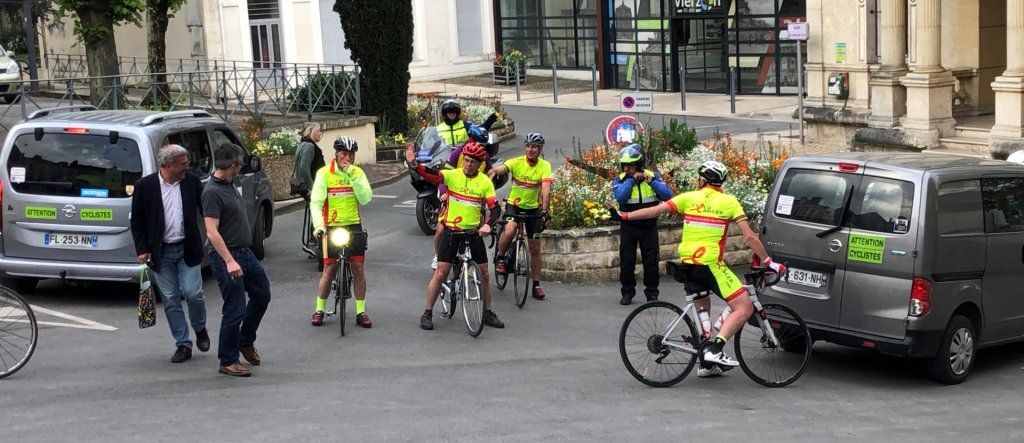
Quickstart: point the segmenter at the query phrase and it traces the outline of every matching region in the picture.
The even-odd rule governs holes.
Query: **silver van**
[[[929,359],[929,374],[939,382],[954,384],[965,380],[974,362],[977,348],[1024,340],[1024,167],[1003,161],[925,153],[852,153],[787,159],[770,194],[761,235],[773,260],[789,263],[789,280],[767,289],[767,297],[796,309],[807,321],[814,339],[876,350],[885,354]]]
[[[225,122],[201,110],[162,112],[136,111],[100,111],[88,105],[37,110],[9,131],[0,152],[0,218],[0,247],[0,277],[3,283],[23,292],[32,291],[40,279],[53,278],[73,280],[130,281],[139,279],[139,269],[129,224],[134,183],[143,176],[157,171],[156,151],[168,142],[178,144],[188,149],[190,169],[206,182],[213,170],[213,147],[228,142],[242,144]],[[263,241],[272,231],[273,211],[271,186],[258,157],[249,155],[236,183],[241,185],[251,225],[256,256],[262,259],[264,254]]]

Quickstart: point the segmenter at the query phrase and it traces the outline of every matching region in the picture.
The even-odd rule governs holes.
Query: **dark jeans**
[[[240,348],[253,345],[256,338],[256,332],[265,313],[271,298],[269,281],[263,268],[252,252],[247,248],[230,250],[235,261],[241,266],[243,277],[233,278],[228,274],[225,262],[215,251],[210,253],[210,267],[216,279],[224,301],[219,340],[218,356],[223,367],[238,362]],[[245,301],[248,293],[248,302]]]
[[[647,298],[657,298],[659,294],[658,286],[659,282],[658,258],[660,249],[657,225],[652,223],[644,223],[638,224],[625,222],[621,224],[620,251],[620,273],[621,295],[633,298],[636,293],[636,280],[635,271],[637,248],[639,244],[643,267],[645,292]]]

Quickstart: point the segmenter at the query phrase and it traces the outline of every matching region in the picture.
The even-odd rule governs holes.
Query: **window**
[[[228,130],[224,128],[217,128],[212,131],[214,143],[214,147],[216,147],[226,143],[236,144],[234,145],[242,146],[242,144],[233,133]]]
[[[481,25],[481,21],[480,0],[456,0],[455,6],[456,12],[458,49],[459,56],[471,56],[483,54],[483,35]]]
[[[265,68],[278,67],[282,61],[282,50],[280,30],[280,14],[278,0],[247,0],[247,9],[250,27],[250,41],[252,52],[254,68]]]
[[[78,134],[45,134],[39,141],[30,133],[17,136],[7,162],[8,172],[14,191],[21,193],[73,197],[106,195],[111,198],[125,198],[130,196],[126,191],[127,186],[132,185],[141,178],[143,169],[138,146],[135,141],[122,136],[112,145],[109,136]]]
[[[527,57],[527,63],[533,67],[549,67],[556,63],[561,68],[589,69],[596,62],[598,25],[597,21],[596,0],[550,0],[541,2],[537,0],[500,0],[500,46],[503,51],[518,50]]]
[[[837,225],[847,193],[853,183],[847,181],[851,176],[830,172],[806,170],[790,170],[784,179],[775,203],[775,215],[779,217],[828,225]]]
[[[968,180],[945,183],[941,184],[938,191],[937,207],[938,211],[938,229],[939,235],[973,234],[983,232],[983,226],[981,186],[979,180]]]
[[[850,204],[850,226],[857,229],[886,233],[904,234],[909,233],[914,194],[914,185],[908,182],[876,177],[865,176]]]
[[[982,180],[982,187],[984,218],[985,232],[989,233],[1012,232],[1024,231],[1024,223],[1021,212],[1024,201],[1024,178],[991,178]]]
[[[168,135],[167,143],[180,145],[188,150],[189,168],[192,172],[201,177],[205,177],[209,175],[213,168],[213,162],[212,151],[209,143],[209,139],[205,130],[196,130],[187,132],[172,134]]]

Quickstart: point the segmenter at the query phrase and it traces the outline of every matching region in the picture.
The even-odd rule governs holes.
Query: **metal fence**
[[[241,66],[237,63],[227,66],[216,60],[216,69],[202,69],[203,59],[187,66],[182,59],[173,69],[160,73],[145,72],[147,67],[137,64],[130,65],[128,73],[113,76],[97,77],[81,76],[79,64],[85,61],[62,57],[57,65],[55,56],[48,72],[65,75],[38,81],[40,93],[32,92],[29,79],[11,83],[7,93],[0,92],[9,102],[17,101],[19,105],[7,106],[0,114],[0,125],[7,127],[2,121],[19,112],[22,119],[37,108],[79,104],[92,102],[102,109],[125,109],[168,110],[201,108],[217,114],[225,120],[237,113],[254,115],[275,114],[283,116],[306,114],[310,120],[313,113],[324,112],[359,115],[361,108],[359,84],[360,71],[357,65],[308,65],[292,64],[266,68],[252,68],[250,63]],[[97,99],[92,101],[89,84],[98,82]]]

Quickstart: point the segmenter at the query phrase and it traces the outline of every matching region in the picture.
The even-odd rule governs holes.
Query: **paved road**
[[[264,441],[315,439],[345,440],[650,441],[745,438],[766,441],[818,441],[833,439],[926,441],[964,439],[979,441],[1021,441],[1024,437],[1024,345],[982,350],[972,379],[960,386],[939,386],[927,380],[916,362],[818,343],[810,369],[793,387],[776,390],[759,387],[737,370],[717,379],[690,378],[671,389],[646,388],[631,378],[620,363],[616,343],[619,327],[629,309],[619,306],[616,286],[544,283],[551,300],[514,308],[510,294],[498,295],[495,309],[508,326],[505,330],[486,329],[478,339],[467,337],[460,319],[437,320],[437,330],[428,333],[417,328],[431,252],[431,240],[420,233],[413,218],[412,189],[404,181],[376,190],[377,198],[364,212],[370,234],[368,308],[376,323],[372,331],[349,327],[350,335],[339,339],[334,318],[320,328],[309,327],[315,267],[296,247],[302,213],[279,214],[265,265],[273,285],[273,299],[256,343],[265,361],[250,379],[236,379],[216,374],[216,348],[182,365],[168,362],[174,349],[162,314],[155,329],[137,330],[133,293],[123,286],[67,287],[47,281],[29,298],[32,304],[115,327],[114,331],[46,325],[41,331],[39,350],[27,367],[10,379],[0,381],[0,441],[49,441],[74,438],[82,441],[250,439]],[[206,278],[209,326],[216,341],[221,297],[212,279]],[[40,320],[74,324],[74,320],[44,314]],[[678,301],[674,284],[664,283],[665,295]]]

